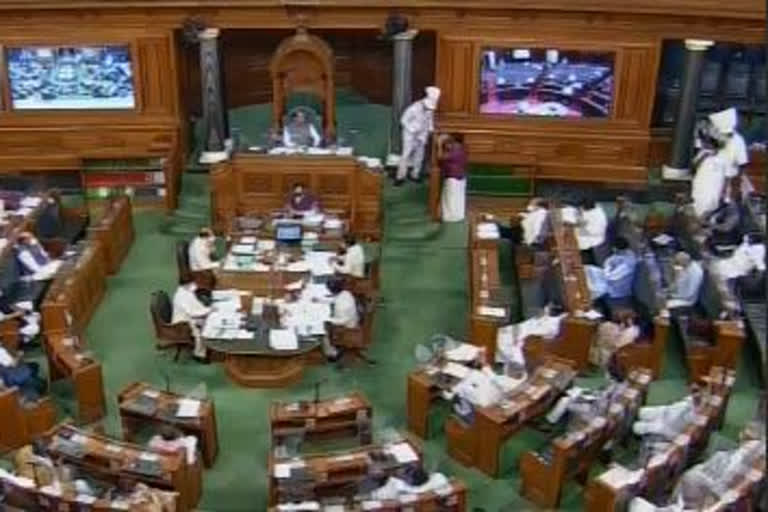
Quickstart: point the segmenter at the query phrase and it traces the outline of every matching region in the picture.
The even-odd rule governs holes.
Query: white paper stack
[[[269,344],[272,349],[277,350],[298,350],[298,339],[295,330],[291,329],[271,329],[269,335]]]
[[[406,464],[419,461],[419,456],[408,442],[401,442],[389,446],[386,451],[390,453],[400,464]]]
[[[486,222],[477,224],[477,228],[476,234],[479,239],[498,239],[500,235],[498,227],[495,223]]]
[[[199,415],[201,406],[201,402],[198,400],[182,398],[178,400],[178,408],[176,416],[180,418],[197,418]]]
[[[480,347],[466,343],[462,343],[457,347],[445,352],[445,356],[449,361],[464,362],[468,362],[476,360],[480,352]]]
[[[307,253],[305,257],[309,267],[309,269],[313,276],[326,276],[334,274],[334,269],[331,263],[331,258],[335,256],[335,253],[328,251],[312,251]]]
[[[351,156],[353,153],[353,148],[348,146],[340,146],[336,148],[336,155],[341,156]]]
[[[468,367],[452,362],[448,362],[441,368],[441,372],[447,375],[453,376],[458,379],[463,379],[467,377],[471,371]]]

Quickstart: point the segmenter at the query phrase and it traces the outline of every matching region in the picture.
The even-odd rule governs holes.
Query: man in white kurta
[[[738,113],[734,107],[710,115],[709,119],[713,126],[715,134],[720,138],[724,145],[721,151],[726,164],[726,176],[729,181],[729,186],[741,186],[742,197],[746,197],[752,190],[748,178],[742,173],[742,169],[749,161],[747,147],[744,138],[736,130],[738,122]],[[740,182],[735,179],[741,175]]]
[[[520,224],[522,228],[522,240],[524,244],[530,246],[536,243],[542,242],[542,236],[549,212],[542,199],[536,198],[531,201],[527,207],[526,212],[521,212],[521,217]]]
[[[204,227],[190,243],[189,248],[189,266],[191,271],[198,272],[218,268],[219,263],[212,260],[212,255],[214,251],[215,241],[215,237],[210,229]]]
[[[436,87],[427,87],[425,97],[407,107],[401,116],[402,138],[402,151],[397,171],[395,185],[401,185],[407,176],[409,167],[411,170],[410,177],[414,180],[419,180],[424,158],[426,146],[429,136],[434,130],[434,115],[440,95],[440,89]]]
[[[203,323],[206,317],[210,312],[210,308],[201,303],[195,294],[196,288],[194,281],[183,280],[179,285],[174,295],[172,306],[172,324],[183,323],[188,324],[193,335],[195,343],[193,353],[196,359],[205,359],[207,352],[202,340],[201,329]]]
[[[531,336],[538,336],[545,339],[554,339],[559,335],[563,319],[567,316],[567,313],[552,315],[546,308],[541,315],[527,319],[522,322],[500,328],[497,333],[497,361],[512,362],[524,365],[523,347],[527,338]]]
[[[592,200],[586,200],[582,205],[580,209],[580,221],[576,231],[577,242],[580,250],[584,251],[592,249],[601,245],[605,242],[608,220],[604,210]]]
[[[343,255],[336,258],[334,265],[334,270],[338,273],[351,276],[358,278],[365,278],[365,257],[364,250],[361,244],[359,244],[354,236],[347,236],[344,241],[345,251]]]
[[[349,329],[354,329],[359,327],[360,319],[356,300],[353,294],[344,288],[343,283],[338,279],[334,279],[325,284],[331,296],[331,315],[328,321],[331,330],[333,326]],[[332,362],[338,360],[341,354],[338,348],[332,345],[330,341],[330,329],[329,335],[323,338],[323,350],[326,357]]]
[[[692,186],[691,193],[694,212],[699,219],[703,219],[717,209],[725,191],[727,169],[728,165],[722,150],[714,146],[720,144],[719,141],[707,141],[705,136],[701,142],[704,146],[694,160],[695,175],[692,180]]]

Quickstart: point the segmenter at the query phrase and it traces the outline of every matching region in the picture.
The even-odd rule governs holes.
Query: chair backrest
[[[171,323],[172,315],[172,305],[168,295],[164,290],[159,290],[152,293],[150,305],[150,310],[155,327],[157,328]]]
[[[185,241],[178,241],[176,244],[176,259],[179,279],[190,274],[189,261],[189,242]]]

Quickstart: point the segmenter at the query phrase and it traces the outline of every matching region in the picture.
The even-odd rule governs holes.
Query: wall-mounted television
[[[95,109],[135,109],[135,97],[131,51],[128,45],[95,46],[17,47],[7,49],[8,74],[11,92],[11,106],[15,110]]]
[[[577,51],[552,48],[485,48],[481,54],[479,113],[518,116],[533,116],[577,119],[582,118],[604,118],[610,116],[614,94],[614,64],[615,54],[608,52]]]

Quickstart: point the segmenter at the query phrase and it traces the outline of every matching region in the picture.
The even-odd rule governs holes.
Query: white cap
[[[730,108],[725,110],[711,114],[710,113],[709,119],[716,129],[722,134],[729,134],[733,132],[737,124],[738,116],[735,108]]]
[[[438,101],[440,97],[441,91],[438,87],[430,86],[425,88],[426,96],[424,100],[426,107],[432,110],[436,109]]]

